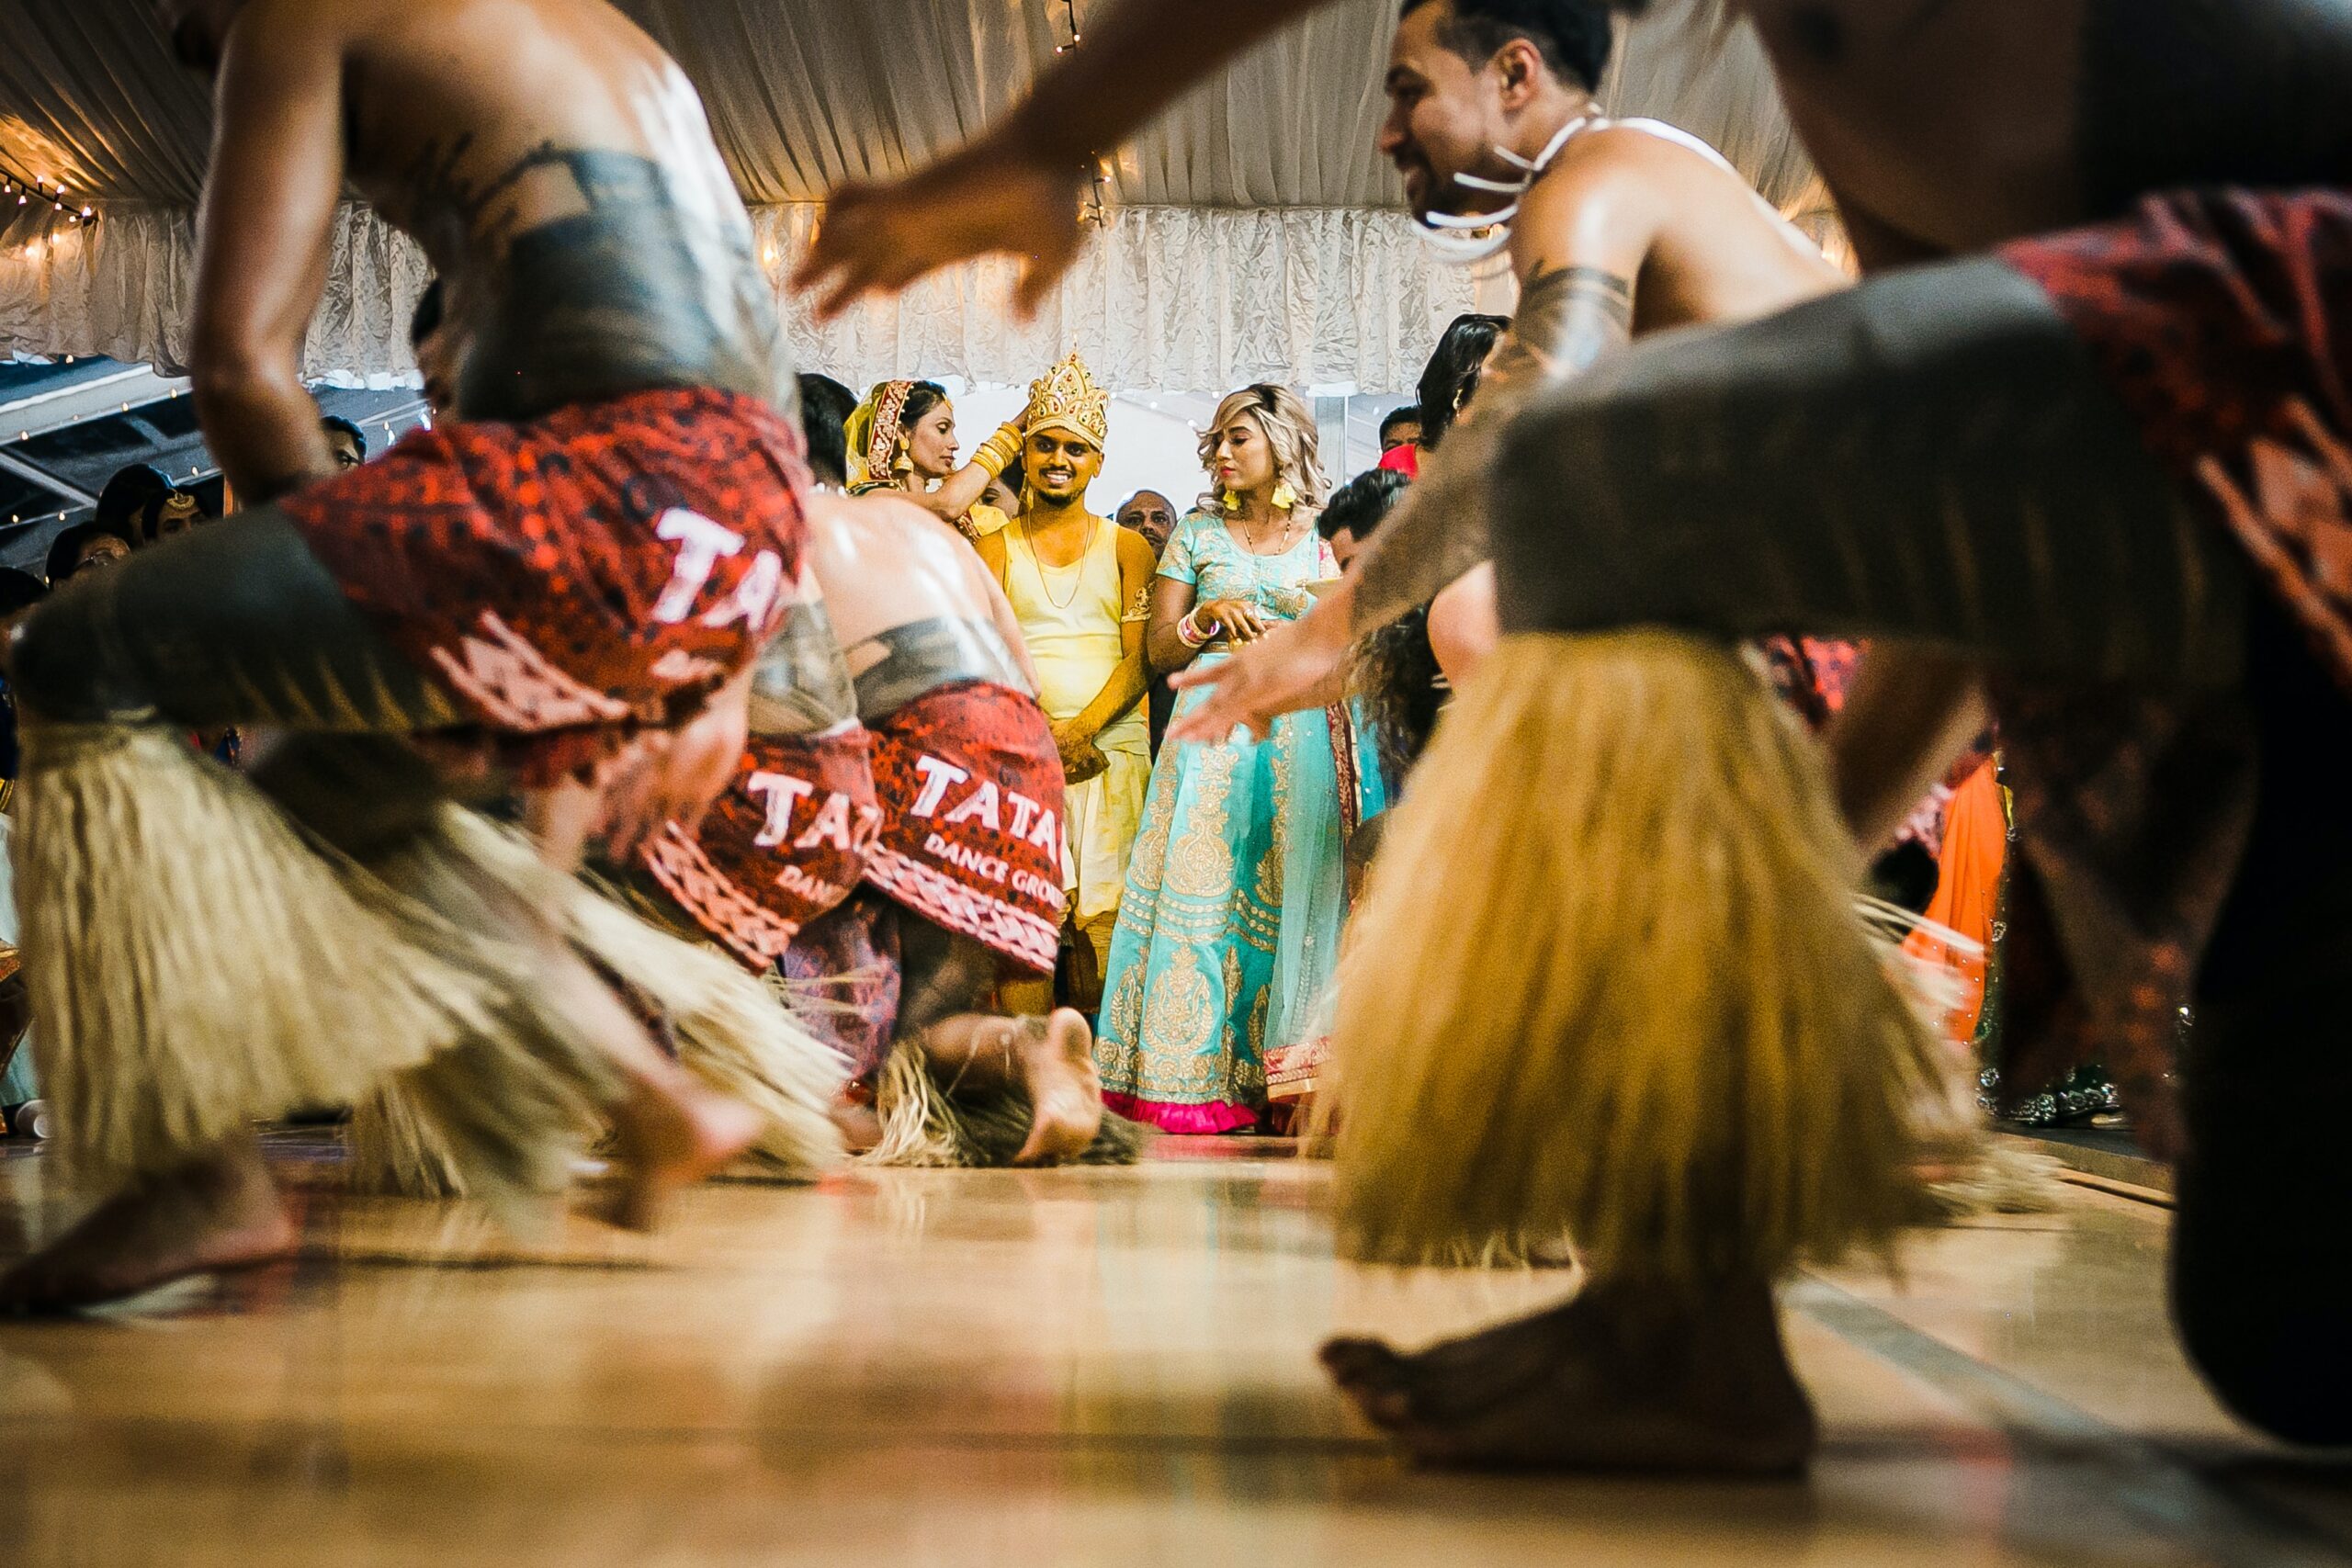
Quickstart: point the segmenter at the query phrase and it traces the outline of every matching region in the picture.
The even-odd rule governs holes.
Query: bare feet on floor
[[[765,1129],[764,1120],[757,1111],[680,1072],[657,1082],[640,1081],[614,1113],[615,1146],[622,1182],[599,1215],[620,1228],[642,1231],[652,1229],[670,1193],[712,1176],[752,1148]]]
[[[1082,1014],[1063,1008],[1041,1021],[1032,1019],[1017,1020],[1014,1050],[1022,1080],[1032,1104],[1033,1119],[1029,1135],[1012,1163],[1018,1167],[1060,1164],[1080,1157],[1095,1139],[1104,1112],[1099,1073],[1092,1059],[1092,1034]]]
[[[0,1312],[50,1313],[127,1298],[187,1276],[249,1267],[293,1255],[300,1240],[256,1148],[249,1145],[142,1183],[108,1200],[57,1239],[0,1276]]]
[[[1439,1465],[1542,1470],[1632,1470],[1741,1475],[1784,1474],[1802,1470],[1817,1442],[1814,1414],[1786,1356],[1769,1285],[1753,1280],[1696,1293],[1686,1287],[1598,1281],[1564,1306],[1406,1356],[1374,1339],[1334,1339],[1321,1352],[1327,1369],[1364,1415],[1424,1462]]]

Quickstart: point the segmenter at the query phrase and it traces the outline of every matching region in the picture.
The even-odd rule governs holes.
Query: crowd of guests
[[[890,490],[912,499],[971,542],[1003,592],[1036,668],[1069,787],[1063,949],[1050,999],[1097,1020],[1097,1058],[1109,1104],[1132,1118],[1186,1134],[1281,1129],[1313,1087],[1328,1032],[1342,926],[1384,810],[1427,739],[1450,685],[1491,639],[1491,596],[1419,615],[1367,645],[1355,689],[1322,711],[1283,718],[1265,738],[1170,749],[1161,737],[1184,703],[1169,678],[1300,617],[1341,574],[1470,395],[1500,321],[1476,316],[1447,332],[1415,403],[1383,419],[1380,466],[1333,488],[1310,405],[1285,387],[1253,385],[1223,399],[1198,444],[1201,478],[1188,505],[1145,489],[1100,515],[1090,497],[1109,437],[1106,399],[1074,356],[1034,385],[1029,406],[965,455],[950,394],[933,380],[886,380],[860,399],[841,383],[804,377],[809,419],[844,430],[852,492]],[[1006,1006],[1038,1010],[1046,997],[1005,995]]]
[[[1170,749],[1161,738],[1184,702],[1169,679],[1297,618],[1340,576],[1472,400],[1506,318],[1465,314],[1444,332],[1410,402],[1385,416],[1377,466],[1335,487],[1325,471],[1312,409],[1287,388],[1254,385],[1224,398],[1199,443],[1202,484],[1188,506],[1149,489],[1126,496],[1106,518],[1091,508],[1108,439],[1108,400],[1074,355],[1033,388],[1032,403],[964,457],[952,400],[936,381],[888,380],[861,399],[837,381],[804,377],[808,417],[845,432],[851,491],[890,490],[914,501],[967,538],[1001,587],[1037,672],[1069,788],[1062,959],[1051,982],[1007,978],[1000,1000],[1018,1011],[1072,1006],[1097,1021],[1097,1062],[1111,1107],[1170,1132],[1284,1131],[1314,1091],[1326,1049],[1344,919],[1379,841],[1383,809],[1400,795],[1447,699],[1497,637],[1490,572],[1481,569],[1362,645],[1348,693],[1324,710],[1282,718],[1268,736]],[[91,518],[56,536],[42,577],[0,570],[0,616],[17,616],[54,585],[209,520],[196,495],[145,465],[115,475]],[[1851,654],[1830,644],[1759,650],[1799,716],[1819,724],[1841,697]],[[1911,864],[1937,837],[1933,810],[1889,863],[1889,885],[1905,903],[1923,908],[1939,887],[1935,863]],[[37,1100],[28,1060],[21,1052],[0,1077],[0,1116]],[[345,467],[366,461],[369,446],[356,424],[332,417],[323,423]],[[0,1055],[23,1032],[0,976]],[[15,775],[13,715],[0,715],[0,770]],[[233,761],[237,736],[192,736],[193,744]],[[1989,773],[1972,798],[1991,796]]]

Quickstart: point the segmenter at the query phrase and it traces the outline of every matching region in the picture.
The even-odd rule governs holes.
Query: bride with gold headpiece
[[[1020,457],[1024,421],[1009,421],[981,444],[971,461],[959,466],[955,412],[944,389],[932,381],[896,379],[877,383],[853,412],[845,424],[850,493],[858,494],[879,490],[898,490],[974,541],[1006,526],[1007,513],[981,499],[990,484]]]

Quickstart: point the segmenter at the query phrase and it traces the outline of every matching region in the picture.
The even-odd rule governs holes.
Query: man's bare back
[[[2352,13],[2323,0],[1748,0],[1798,130],[1831,186],[1865,259],[1874,265],[1982,249],[2007,239],[2104,218],[2148,190],[2227,180],[2243,186],[2339,182],[2352,166],[2352,105],[2341,89],[2352,76]]]
[[[856,498],[827,493],[810,498],[808,559],[824,596],[826,611],[853,677],[864,676],[891,654],[893,635],[910,627],[948,623],[992,631],[1009,657],[1009,667],[1034,694],[1037,682],[1010,606],[973,548],[948,526],[909,501],[878,491]]]
[[[563,405],[652,387],[710,386],[789,405],[790,387],[772,295],[757,267],[748,218],[716,151],[695,89],[661,49],[616,8],[594,0],[161,0],[165,20],[184,58],[218,67],[219,124],[207,197],[192,356],[203,419],[241,495],[264,501],[326,472],[295,367],[302,333],[320,297],[334,212],[346,181],[424,247],[445,283],[447,329],[463,360],[458,411],[469,417],[527,418]]]

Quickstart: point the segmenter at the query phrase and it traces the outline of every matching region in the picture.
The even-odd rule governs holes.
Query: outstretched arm
[[[869,292],[899,290],[938,268],[996,253],[1026,258],[1016,299],[1024,316],[1034,311],[1077,255],[1078,193],[1092,160],[1110,152],[1216,67],[1330,0],[1124,0],[1092,26],[1081,49],[1068,53],[1040,76],[1028,96],[1007,120],[962,151],[889,186],[844,186],[831,197],[826,220],[795,276],[794,288],[817,293],[819,315],[831,318]]]
[[[335,470],[314,403],[300,378],[300,355],[307,326],[324,288],[334,216],[344,177],[343,40],[305,8],[255,5],[230,33],[217,85],[218,125],[199,220],[200,247],[190,352],[195,404],[206,438],[241,502],[267,502]]]
[[[1306,616],[1213,669],[1189,671],[1171,681],[1181,688],[1210,684],[1216,691],[1170,728],[1172,739],[1221,740],[1238,725],[1263,735],[1276,716],[1307,706],[1329,684],[1353,641],[1429,600],[1490,555],[1487,523],[1492,470],[1511,417],[1546,389],[1584,371],[1607,352],[1629,341],[1634,319],[1634,283],[1657,233],[1658,209],[1642,179],[1619,177],[1620,164],[1600,159],[1580,168],[1563,164],[1528,194],[1514,229],[1514,265],[1523,283],[1511,329],[1498,344],[1473,403],[1337,590],[1324,597]]]

